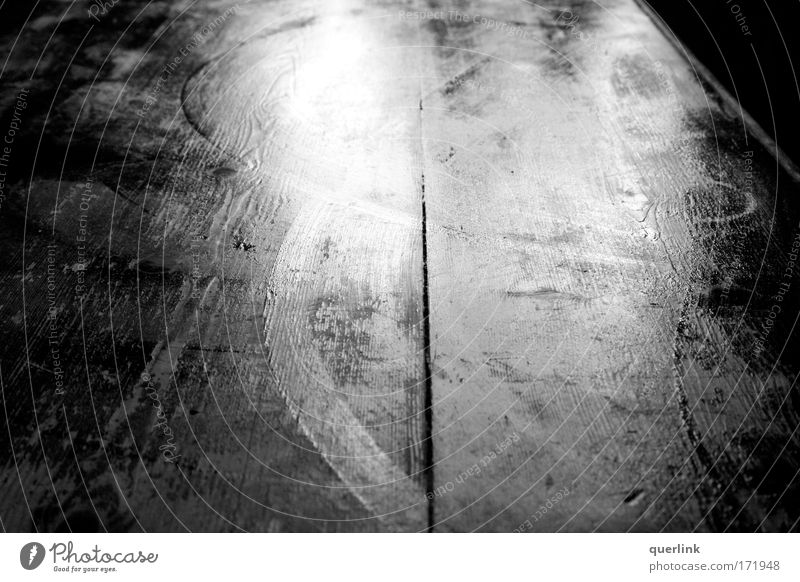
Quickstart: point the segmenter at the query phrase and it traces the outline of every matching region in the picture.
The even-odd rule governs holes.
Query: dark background
[[[675,35],[712,73],[742,105],[795,163],[800,164],[800,137],[797,132],[800,107],[799,84],[796,68],[800,63],[800,45],[798,27],[800,20],[800,0],[641,0],[655,10]],[[734,13],[737,5],[752,35],[744,35]]]

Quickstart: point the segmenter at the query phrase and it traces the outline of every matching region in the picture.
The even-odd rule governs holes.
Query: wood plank
[[[758,318],[743,322],[747,306],[731,293],[724,310],[706,307],[715,285],[735,289],[763,254],[773,282],[787,249],[769,241],[774,164],[761,142],[742,133],[734,111],[696,77],[689,64],[631,0],[573,3],[565,14],[560,3],[463,2],[459,13],[482,17],[464,20],[450,13],[408,24],[437,34],[436,77],[425,84],[423,130],[434,378],[435,526],[438,530],[534,531],[780,529],[790,527],[797,515],[779,494],[777,470],[771,477],[773,495],[754,485],[766,469],[754,455],[760,436],[796,451],[796,436],[790,426],[769,421],[792,386],[791,374],[754,368],[764,357],[748,358],[748,342]],[[517,26],[514,38],[480,19]],[[776,403],[751,407],[761,392]]]
[[[53,393],[46,348],[46,298],[34,292],[24,308],[41,373],[33,387],[40,417],[48,419],[41,442],[22,445],[19,435],[29,429],[33,411],[8,404],[18,476],[10,465],[4,472],[4,527],[229,530],[421,530],[428,524],[423,481],[424,395],[422,333],[418,81],[394,77],[393,28],[373,12],[353,21],[348,8],[286,2],[252,6],[229,3],[199,8],[171,23],[180,11],[159,7],[165,18],[151,32],[155,49],[132,56],[134,67],[65,101],[62,125],[48,125],[48,142],[73,131],[69,123],[79,119],[72,140],[90,153],[69,168],[70,176],[93,175],[90,221],[83,319],[77,316],[73,274],[60,278],[57,296],[61,339],[68,380],[64,399]],[[33,184],[34,204],[5,218],[38,227],[60,206],[55,232],[58,271],[75,255],[83,184],[71,182]],[[6,402],[16,403],[27,385],[25,355],[17,351],[3,367]],[[27,238],[32,285],[45,280],[47,232]],[[100,146],[98,161],[90,150],[109,117],[114,128]],[[6,285],[20,265],[17,257],[8,265]],[[214,32],[197,41],[193,34],[212,24]],[[18,501],[22,482],[32,515]],[[77,460],[61,451],[78,445]]]

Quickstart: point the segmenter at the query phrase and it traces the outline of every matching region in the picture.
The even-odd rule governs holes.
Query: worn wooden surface
[[[20,89],[29,89],[0,212],[3,332],[0,373],[5,429],[0,435],[0,522],[5,530],[290,531],[469,531],[788,530],[797,529],[798,399],[792,330],[797,317],[797,174],[747,128],[738,110],[716,92],[632,0],[537,3],[464,0],[452,4],[346,0],[339,2],[124,2],[93,21],[84,6],[44,5],[31,16],[16,13],[3,30],[3,126],[7,129]],[[63,368],[63,395],[56,388],[56,366]]]

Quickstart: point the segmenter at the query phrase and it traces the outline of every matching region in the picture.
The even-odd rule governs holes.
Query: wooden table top
[[[0,524],[5,530],[216,531],[797,531],[800,457],[794,328],[798,315],[798,173],[728,95],[632,0],[584,2],[461,0],[450,3],[376,0],[217,2],[119,2],[102,11],[58,5],[3,34],[3,130],[15,123],[0,208],[0,284],[3,321],[0,373],[6,430],[0,431]]]

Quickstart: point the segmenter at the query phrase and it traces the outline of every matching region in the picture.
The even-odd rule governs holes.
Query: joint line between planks
[[[427,532],[432,532],[434,523],[434,458],[433,435],[433,408],[431,347],[430,310],[428,260],[427,217],[425,179],[424,169],[421,173],[421,220],[422,254],[423,333],[424,355],[424,405],[425,433],[423,441],[424,461],[424,477],[427,502]],[[424,143],[422,135],[423,103],[420,97],[419,105],[421,146],[424,151]]]

